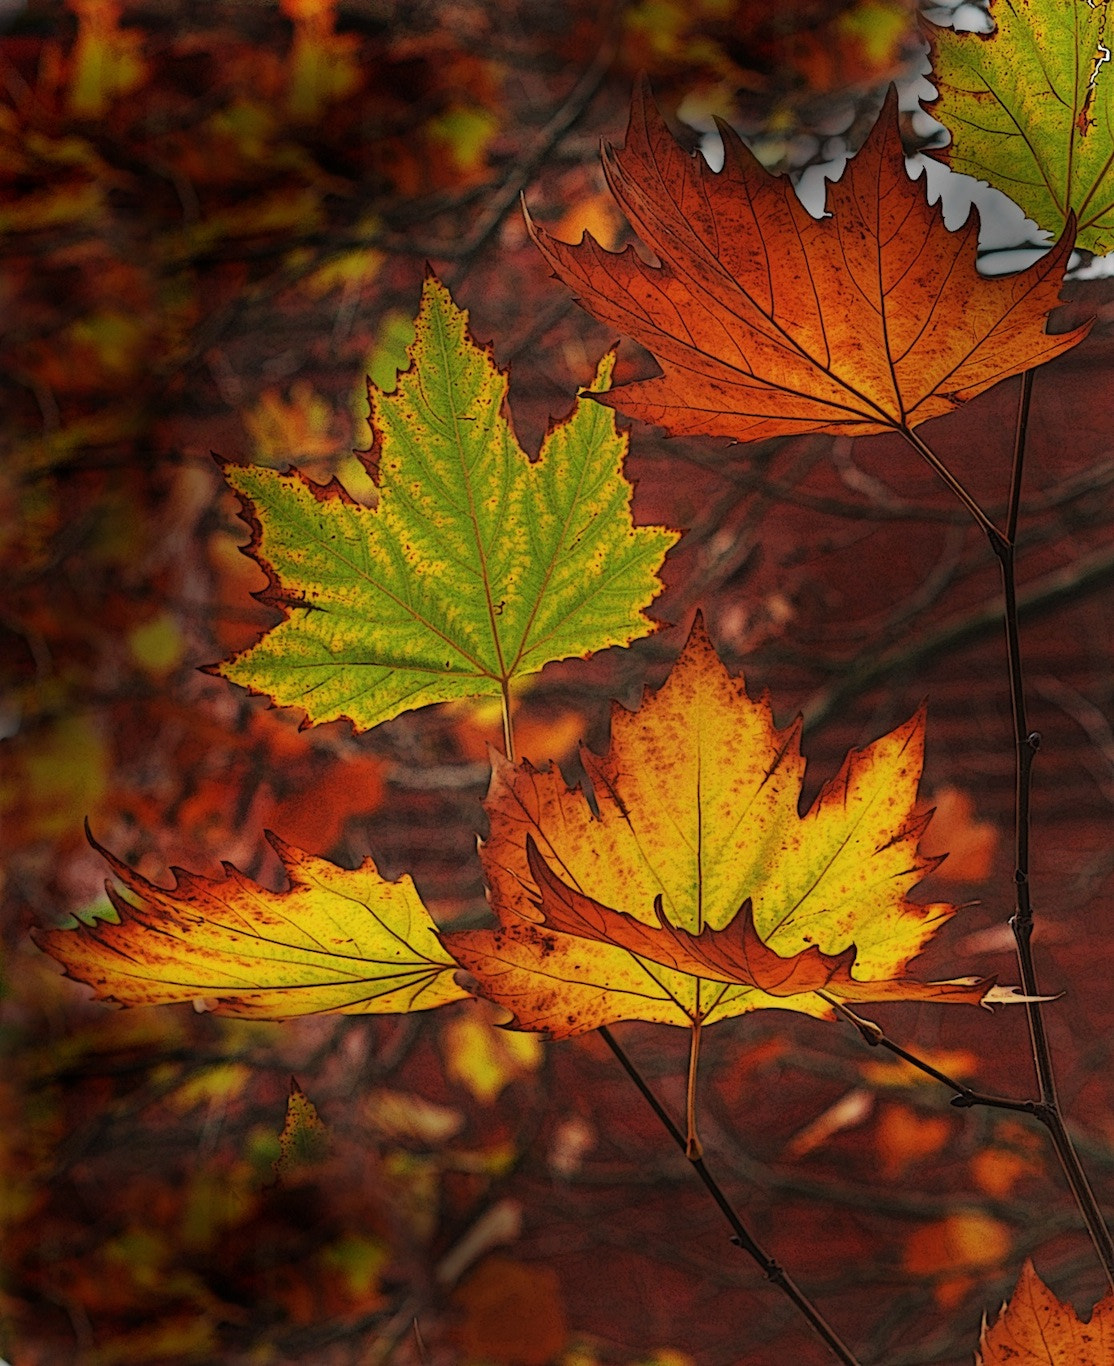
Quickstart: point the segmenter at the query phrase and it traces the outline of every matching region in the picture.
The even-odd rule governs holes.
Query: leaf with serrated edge
[[[512,680],[538,671],[548,662],[628,643],[654,629],[643,611],[660,589],[657,571],[678,534],[661,527],[633,527],[630,510],[631,488],[621,473],[628,442],[605,407],[585,399],[548,433],[535,463],[520,449],[505,413],[507,379],[468,334],[467,316],[432,275],[426,281],[410,363],[392,394],[369,389],[379,456],[379,502],[374,509],[357,505],[336,485],[321,489],[297,474],[230,465],[224,468],[254,531],[250,551],[271,579],[263,598],[282,608],[286,617],[251,648],[218,668],[222,675],[284,705],[300,706],[313,724],[344,717],[365,730],[415,707],[457,698],[500,695]],[[613,353],[601,360],[592,389],[606,389],[615,363]]]
[[[857,435],[914,428],[998,383],[1076,346],[1089,328],[1052,336],[1044,332],[1072,245],[1071,232],[1026,272],[988,279],[976,271],[977,213],[954,233],[945,228],[941,207],[929,205],[924,184],[909,179],[897,124],[897,100],[892,91],[869,138],[828,193],[828,215],[816,220],[802,207],[789,178],[768,173],[728,125],[721,125],[726,160],[719,174],[677,146],[644,88],[635,94],[625,147],[605,153],[607,181],[627,217],[661,264],[651,267],[630,248],[612,255],[586,235],[578,246],[562,243],[531,224],[532,236],[550,265],[592,315],[643,343],[661,366],[662,376],[618,387],[598,400],[678,435],[709,435],[749,441],[805,432]]]
[[[990,12],[997,29],[991,34],[966,33],[926,24],[934,57],[932,78],[939,91],[928,107],[952,134],[951,145],[931,153],[956,171],[985,180],[1015,201],[1029,218],[1053,234],[1061,233],[1073,211],[1078,224],[1075,246],[1102,254],[1114,248],[1114,72],[1110,59],[1110,3],[1050,3],[1046,0],[993,0]]]
[[[1013,999],[986,980],[919,984],[904,977],[905,967],[956,908],[946,904],[914,905],[906,894],[937,861],[919,858],[916,845],[928,817],[913,815],[923,759],[923,713],[848,758],[803,817],[797,812],[805,766],[798,747],[799,722],[783,732],[775,728],[767,699],[750,699],[742,679],[728,676],[698,619],[666,683],[634,712],[613,707],[611,744],[606,756],[581,751],[599,814],[580,791],[567,789],[558,771],[496,759],[487,803],[492,832],[480,851],[499,928],[443,934],[442,940],[489,998],[512,1011],[519,1026],[561,1037],[629,1018],[682,1025],[705,1024],[758,1008],[781,1007],[823,1017],[832,1012],[820,989],[853,1000],[919,996],[972,1002]],[[700,963],[701,946],[735,942],[753,952],[749,970],[728,975],[720,962]],[[580,899],[562,909],[553,881]],[[601,911],[631,923],[622,935]]]
[[[164,889],[146,880],[94,841],[129,895],[107,888],[120,920],[37,932],[36,943],[66,967],[68,975],[93,987],[100,998],[133,1007],[203,999],[215,1013],[258,1019],[278,1019],[315,1013],[398,1013],[433,1008],[468,995],[453,979],[455,964],[439,943],[435,928],[408,875],[390,883],[381,878],[370,859],[351,871],[298,850],[268,834],[288,874],[288,890],[272,892],[226,863],[224,878],[212,879],[175,868],[175,886]]]
[[[1071,1305],[1063,1303],[1045,1286],[1028,1258],[1023,1267],[1013,1294],[992,1327],[984,1323],[977,1355],[977,1366],[1106,1366],[1114,1360],[1114,1294],[1108,1294],[1095,1308],[1088,1323],[1081,1322]]]

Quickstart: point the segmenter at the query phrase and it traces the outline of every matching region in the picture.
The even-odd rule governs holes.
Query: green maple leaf
[[[952,134],[952,145],[936,154],[955,170],[984,180],[1010,196],[1039,226],[1058,236],[1073,209],[1078,221],[1077,246],[1102,254],[1114,248],[1114,73],[1111,60],[1108,1],[995,0],[990,9],[997,31],[986,35],[937,29],[931,32],[934,78],[940,91],[932,111]]]
[[[337,485],[322,490],[299,475],[254,467],[225,467],[254,533],[249,550],[271,579],[264,596],[287,614],[257,644],[219,667],[218,673],[283,705],[301,706],[312,724],[345,717],[364,730],[416,707],[458,698],[507,694],[511,680],[536,672],[549,662],[628,643],[654,629],[642,611],[661,588],[656,572],[679,534],[662,527],[633,527],[630,510],[631,487],[621,473],[628,440],[616,430],[610,409],[582,397],[568,418],[551,428],[534,463],[520,448],[504,410],[508,380],[467,331],[467,316],[434,277],[426,280],[410,361],[393,394],[370,389],[372,427],[380,449],[379,501],[374,509],[355,504]],[[601,361],[591,389],[607,389],[615,360],[611,353]]]

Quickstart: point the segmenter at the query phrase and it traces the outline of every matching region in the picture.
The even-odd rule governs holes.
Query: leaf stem
[[[685,1156],[691,1160],[702,1158],[703,1149],[698,1135],[696,1119],[696,1088],[702,1030],[702,1017],[698,1016],[692,1020],[686,1091],[686,1133]]]
[[[901,433],[924,459],[968,510],[978,524],[988,536],[1001,536],[995,524],[977,501],[936,455],[911,428],[901,427]]]
[[[960,498],[987,535],[1001,572],[1015,761],[1014,841],[1016,901],[1010,924],[1015,940],[1023,993],[1032,998],[1041,996],[1032,949],[1033,917],[1029,871],[1032,770],[1041,739],[1039,732],[1028,730],[1019,629],[1015,556],[1033,371],[1023,374],[1017,413],[1005,533],[999,530],[923,442],[908,430],[904,434]],[[1025,1007],[1039,1091],[1032,1113],[1045,1125],[1071,1191],[1110,1284],[1114,1288],[1114,1244],[1064,1122],[1057,1094],[1052,1058],[1040,1001],[1030,998]]]
[[[501,708],[505,754],[510,763],[516,763],[513,726],[510,703],[509,680],[503,679],[501,683]]]
[[[769,1256],[752,1237],[700,1156],[690,1157],[685,1135],[668,1114],[633,1063],[606,1026],[601,1026],[598,1032],[682,1152],[686,1154],[694,1170],[727,1220],[733,1232],[732,1241],[749,1254],[770,1281],[779,1287],[796,1306],[844,1366],[860,1366],[858,1360],[843,1342],[804,1293],[775,1259]]]

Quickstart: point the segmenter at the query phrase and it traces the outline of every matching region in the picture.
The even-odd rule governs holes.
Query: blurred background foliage
[[[272,885],[280,874],[262,831],[352,866],[370,851],[388,878],[408,870],[440,923],[477,924],[485,910],[475,846],[498,712],[464,705],[427,710],[360,736],[341,724],[312,729],[198,670],[251,642],[273,617],[249,596],[263,584],[212,456],[299,468],[373,502],[365,377],[388,389],[403,366],[425,262],[432,262],[511,373],[519,435],[530,450],[587,378],[609,339],[553,285],[523,231],[517,199],[563,238],[587,229],[612,250],[629,240],[597,168],[599,137],[621,138],[632,79],[644,71],[678,135],[715,158],[715,117],[733,121],[768,166],[823,183],[865,134],[888,81],[900,79],[910,151],[939,135],[914,106],[925,45],[907,0],[452,0],[11,0],[0,6],[0,574],[0,823],[3,907],[0,1110],[0,1350],[14,1366],[431,1362],[534,1366],[684,1366],[825,1359],[726,1243],[679,1163],[591,1037],[557,1049],[499,1030],[480,1002],[397,1020],[327,1019],[252,1026],[187,1008],[116,1013],[93,1004],[27,941],[29,927],[106,913],[102,867],[82,826],[152,879],[178,864],[213,874],[223,858]],[[774,1016],[710,1040],[709,1137],[756,1227],[846,1329],[889,1363],[969,1360],[979,1314],[1012,1286],[1018,1257],[1041,1245],[1091,1289],[1070,1206],[1049,1192],[1046,1154],[1025,1126],[996,1114],[960,1116],[915,1076]],[[778,712],[812,702],[820,763],[912,711],[925,683],[903,666],[840,730],[824,700],[875,653],[878,623],[946,622],[947,591],[974,612],[987,586],[963,530],[919,475],[880,491],[876,469],[842,448],[832,477],[806,442],[730,461],[636,432],[637,517],[688,528],[657,613],[668,624],[702,601],[727,654],[785,688]],[[998,837],[1009,789],[993,688],[972,711],[973,657],[955,674],[934,769],[934,848],[953,848],[947,893],[982,887],[1005,860]],[[681,642],[669,633],[587,664],[552,666],[516,702],[521,752],[577,771],[576,742],[604,745],[610,695],[632,703]],[[1109,519],[1110,470],[1098,460],[1085,481],[1048,466],[1049,539],[1079,552]],[[1066,683],[1067,747],[1089,745],[1085,785],[1059,793],[1064,809],[1097,815],[1110,803],[1092,682]],[[927,1036],[956,1075],[1014,1055],[979,1023],[969,1038]],[[679,1084],[682,1044],[658,1030],[626,1029],[664,1091]],[[1104,1089],[1092,1103],[1094,1160],[1109,1172],[1114,1115]],[[861,582],[862,533],[846,511],[876,514],[875,575]],[[1079,885],[1080,898],[1110,875],[1095,838]],[[1082,1053],[1073,1091],[1086,1094],[1104,1059]],[[929,555],[906,552],[912,522],[936,540]],[[988,909],[981,953],[1002,955]],[[976,5],[950,6],[969,27],[986,23]],[[1026,1200],[1037,1189],[1045,1202],[1037,1232]],[[625,347],[624,374],[645,362]]]

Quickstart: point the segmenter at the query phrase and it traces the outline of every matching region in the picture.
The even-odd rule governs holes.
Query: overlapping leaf
[[[814,220],[802,206],[788,178],[768,174],[729,127],[721,125],[726,161],[720,174],[678,147],[643,88],[635,95],[625,147],[605,154],[607,180],[622,209],[661,264],[650,266],[630,248],[619,254],[606,253],[588,236],[576,247],[555,240],[534,226],[533,236],[552,268],[593,315],[631,335],[651,351],[664,373],[604,395],[600,400],[679,435],[708,435],[750,440],[811,431],[856,435],[913,428],[1012,376],[1076,346],[1087,328],[1049,337],[1044,330],[1072,244],[1070,229],[1042,259],[1018,275],[989,279],[976,272],[977,217],[949,233],[939,207],[928,205],[924,183],[909,180],[896,121],[896,98],[892,93],[866,143],[829,193],[828,216]]]
[[[127,1005],[150,1005],[202,999],[217,1013],[265,1020],[320,1012],[388,1013],[430,1009],[468,994],[453,982],[453,963],[437,940],[435,927],[407,875],[392,883],[381,878],[370,859],[351,871],[296,849],[271,836],[291,884],[287,890],[273,893],[227,864],[224,878],[214,880],[177,869],[174,888],[158,888],[98,845],[128,895],[108,889],[120,923],[101,920],[75,928],[40,931],[35,937],[42,948],[65,965],[69,975],[94,987],[99,997]]]
[[[490,998],[513,1012],[518,1025],[561,1038],[626,1018],[698,1026],[755,1009],[777,1006],[823,1016],[832,1010],[820,990],[852,1000],[913,997],[975,1001],[1000,998],[990,982],[919,983],[905,979],[905,966],[956,908],[945,904],[913,905],[906,894],[935,860],[919,859],[915,846],[928,817],[912,815],[924,752],[922,715],[848,758],[804,817],[797,811],[805,765],[798,748],[799,726],[777,731],[766,700],[751,701],[742,681],[726,674],[699,621],[666,683],[635,712],[613,709],[611,746],[605,757],[583,752],[598,815],[582,792],[567,790],[558,772],[497,761],[487,804],[492,830],[481,852],[499,928],[446,934],[442,940]]]
[[[994,0],[990,11],[997,28],[990,36],[930,27],[934,78],[940,93],[931,110],[952,133],[952,145],[934,154],[954,169],[985,180],[1011,197],[1040,227],[1059,234],[1073,212],[1078,224],[1077,246],[1101,253],[1114,249],[1114,79],[1110,59],[1110,8],[1108,2],[1051,4],[1045,0]]]
[[[815,945],[788,956],[778,954],[757,935],[751,899],[744,901],[733,921],[719,930],[707,926],[697,935],[671,925],[663,914],[660,894],[654,901],[654,928],[625,913],[607,907],[560,881],[543,859],[531,834],[527,836],[527,861],[540,893],[538,904],[546,928],[621,947],[638,956],[675,970],[715,981],[754,986],[774,997],[789,997],[825,990],[831,995],[853,1001],[897,999],[933,999],[981,1004],[994,984],[994,978],[927,983],[904,978],[886,978],[876,981],[857,981],[852,974],[856,956],[854,944],[838,954],[825,954]]]
[[[977,1366],[1105,1366],[1114,1359],[1114,1295],[1107,1295],[1095,1308],[1089,1322],[1082,1322],[1070,1304],[1062,1303],[1042,1282],[1031,1262],[1026,1260],[1013,1294],[992,1327],[984,1325],[977,1356]]]
[[[219,671],[283,705],[302,706],[313,723],[346,717],[366,729],[414,707],[461,697],[500,695],[512,679],[540,670],[548,662],[629,642],[653,629],[643,612],[660,587],[656,572],[677,535],[663,528],[632,526],[629,486],[620,472],[627,445],[605,407],[580,399],[572,415],[550,431],[534,464],[520,450],[504,412],[508,381],[467,334],[467,314],[455,308],[445,288],[431,277],[426,282],[410,368],[390,395],[370,390],[381,481],[377,508],[357,506],[336,486],[323,490],[299,476],[253,467],[226,467],[226,476],[240,495],[254,532],[251,552],[271,578],[269,600],[283,607],[287,618]],[[610,355],[600,363],[594,388],[606,389],[614,362]]]

